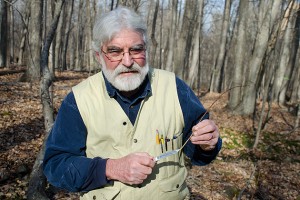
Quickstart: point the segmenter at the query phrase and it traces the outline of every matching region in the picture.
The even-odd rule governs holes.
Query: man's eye
[[[130,53],[134,55],[134,54],[138,54],[144,51],[144,47],[139,47],[137,48],[132,48],[130,49]]]
[[[113,55],[120,55],[122,52],[122,50],[116,49],[108,49],[107,53]]]

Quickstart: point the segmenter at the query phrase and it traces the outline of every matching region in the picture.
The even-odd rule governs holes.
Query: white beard
[[[107,79],[114,87],[120,91],[132,91],[136,89],[141,85],[145,78],[149,70],[149,67],[147,62],[144,67],[140,67],[135,61],[134,63],[130,68],[126,67],[121,64],[120,64],[113,70],[107,69],[107,67],[104,61],[102,56],[100,56],[100,61],[102,66],[102,70],[104,74]],[[123,77],[121,73],[125,73],[123,72],[134,72],[133,74],[124,76]]]

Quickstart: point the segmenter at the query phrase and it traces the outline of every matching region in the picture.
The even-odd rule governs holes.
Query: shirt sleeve
[[[192,128],[196,124],[197,124],[203,115],[205,115],[202,120],[210,118],[208,113],[205,114],[206,111],[201,103],[198,98],[187,84],[176,76],[176,81],[178,96],[181,108],[183,113],[185,126],[183,132],[183,143],[190,137]],[[189,141],[184,148],[184,152],[191,160],[192,164],[197,165],[208,165],[211,161],[215,159],[222,146],[222,141],[220,137],[217,144],[216,148],[210,151],[206,151],[202,150],[199,146],[193,144]]]
[[[106,160],[98,157],[92,159],[86,157],[86,141],[87,131],[78,109],[73,93],[71,91],[67,96],[62,103],[54,124],[48,138],[47,138],[45,154],[43,164],[44,173],[51,184],[57,187],[65,189],[72,192],[87,191],[104,186],[109,183],[106,178],[105,172],[106,168]]]

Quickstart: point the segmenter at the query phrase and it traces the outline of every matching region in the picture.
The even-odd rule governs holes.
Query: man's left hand
[[[207,151],[212,150],[215,148],[218,141],[219,135],[218,127],[216,125],[212,120],[208,120],[208,119],[200,122],[194,126],[193,125],[192,131],[192,135],[191,139],[190,139],[193,144],[198,145],[204,150]]]

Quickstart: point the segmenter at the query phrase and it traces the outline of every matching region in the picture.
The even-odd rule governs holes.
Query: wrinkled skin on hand
[[[204,150],[207,151],[212,150],[215,148],[218,141],[219,136],[219,132],[218,128],[214,122],[215,121],[209,120],[208,119],[206,120],[201,121],[192,128],[192,134],[191,139],[190,139],[193,144],[198,145]]]
[[[155,164],[154,157],[151,156],[147,153],[132,153],[124,157],[117,159],[109,159],[107,160],[106,169],[106,175],[108,179],[113,180],[117,180],[126,184],[132,185],[137,184],[141,184],[152,172],[152,170]]]

